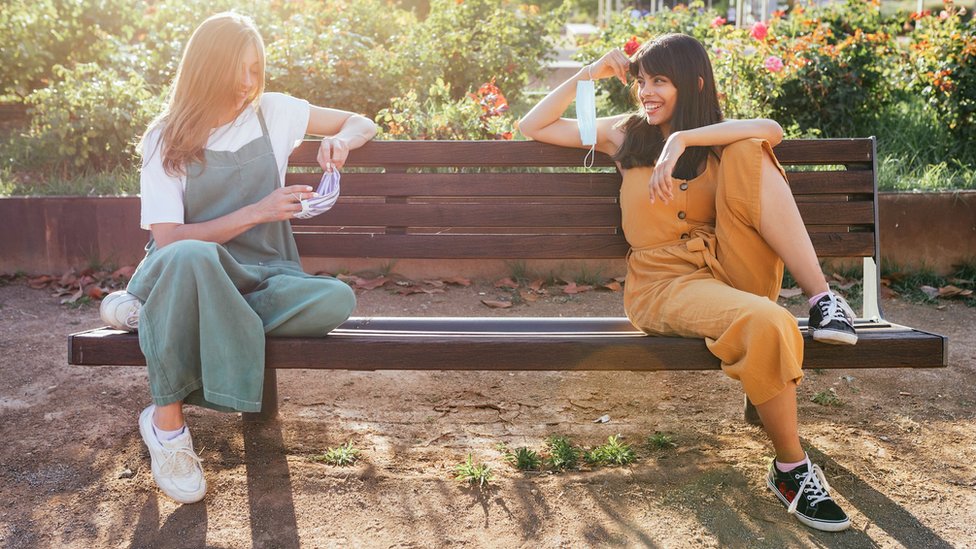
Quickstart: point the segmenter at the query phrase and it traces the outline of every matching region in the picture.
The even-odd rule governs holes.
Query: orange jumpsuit
[[[803,341],[794,315],[776,303],[783,272],[783,262],[759,235],[761,164],[766,153],[786,178],[767,141],[753,138],[728,145],[721,151],[721,158],[710,154],[704,172],[692,180],[676,180],[671,203],[649,202],[648,186],[653,167],[634,168],[624,172],[620,195],[623,229],[630,247],[624,302],[628,318],[646,334],[704,337],[709,351],[720,359],[724,373],[740,381],[752,404],[761,404],[780,393],[791,382],[799,383],[802,378]]]

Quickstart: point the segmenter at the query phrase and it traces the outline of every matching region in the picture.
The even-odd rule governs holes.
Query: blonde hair
[[[245,99],[241,112],[253,104],[261,95],[264,89],[265,56],[264,43],[252,19],[246,16],[231,12],[224,12],[208,17],[192,34],[186,46],[165,107],[149,126],[142,138],[143,144],[154,129],[162,129],[157,143],[161,151],[164,170],[172,176],[185,174],[187,164],[204,161],[204,149],[212,130],[224,114],[233,107],[238,93],[243,88],[241,69],[247,48],[253,45],[258,52],[259,72],[256,84]]]

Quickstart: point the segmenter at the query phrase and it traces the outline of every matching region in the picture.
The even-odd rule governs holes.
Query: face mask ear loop
[[[591,169],[595,161],[595,144],[591,146],[584,159],[583,167],[587,169]],[[593,81],[592,72],[592,65],[587,65],[588,80]]]

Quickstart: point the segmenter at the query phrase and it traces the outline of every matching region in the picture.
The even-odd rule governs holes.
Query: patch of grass
[[[524,471],[533,471],[541,469],[543,460],[541,456],[536,452],[525,447],[519,447],[514,452],[506,451],[505,456],[507,460],[519,470]]]
[[[836,393],[835,389],[832,388],[825,390],[816,393],[811,399],[811,401],[823,406],[841,406],[843,403]]]
[[[525,286],[530,282],[531,276],[525,262],[520,260],[505,263],[508,269],[510,278],[521,286]]]
[[[454,467],[455,476],[455,480],[466,482],[473,484],[477,484],[479,488],[483,488],[489,484],[493,479],[491,468],[486,464],[478,464],[474,462],[471,454],[468,454],[466,462]]]
[[[579,271],[574,278],[574,282],[579,285],[599,286],[603,283],[604,279],[602,275],[602,268],[598,268],[595,270],[591,271],[589,267],[585,263],[580,266]]]
[[[337,466],[349,466],[354,464],[359,458],[360,450],[356,449],[350,441],[340,446],[328,449],[324,454],[309,456],[311,461],[323,462],[330,465]]]
[[[636,461],[636,455],[631,446],[620,441],[620,435],[613,435],[608,438],[608,442],[589,451],[584,453],[584,460],[591,465],[625,465]]]
[[[671,434],[657,432],[649,436],[648,436],[646,444],[649,449],[654,450],[664,450],[676,448],[677,444]]]
[[[574,469],[578,466],[579,453],[568,438],[556,435],[552,435],[546,441],[547,450],[549,454],[545,461],[548,466],[555,470]]]
[[[915,303],[937,303],[937,298],[931,297],[921,290],[922,286],[928,286],[936,288],[944,286],[947,282],[945,278],[935,273],[933,269],[923,263],[916,267],[903,267],[895,263],[886,262],[882,265],[881,276],[891,282],[890,287],[908,301]]]

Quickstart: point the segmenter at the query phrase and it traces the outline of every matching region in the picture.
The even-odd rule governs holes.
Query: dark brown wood
[[[533,142],[373,142],[351,153],[340,202],[323,217],[293,223],[301,255],[316,257],[455,259],[474,258],[620,258],[629,250],[621,231],[618,201],[620,177],[616,172],[576,172],[585,152]],[[325,338],[269,338],[263,413],[246,419],[273,417],[277,409],[274,368],[380,370],[718,370],[719,364],[700,339],[645,336],[623,318],[452,318],[352,318]],[[873,139],[788,140],[775,149],[779,160],[786,166],[818,165],[847,167],[828,171],[790,172],[791,187],[820,257],[877,256],[874,147]],[[890,323],[859,323],[859,343],[853,347],[829,346],[805,338],[805,368],[945,367],[947,360],[947,338]],[[80,365],[145,365],[137,335],[102,329],[69,336],[69,363]],[[288,184],[317,184],[315,154],[318,143],[306,142],[290,158],[293,166],[314,168],[288,175]],[[406,173],[429,167],[558,168],[566,173],[516,171],[481,173],[475,170],[447,173]],[[597,154],[596,166],[613,167],[613,162],[605,155]],[[354,168],[372,168],[361,174]]]
[[[444,233],[435,235],[399,234],[332,234],[296,233],[295,237],[302,255],[309,257],[359,258],[475,259],[551,259],[622,258],[630,248],[622,234],[557,234],[513,235],[455,234],[446,229]],[[874,232],[817,232],[810,235],[819,257],[865,257],[874,254]]]
[[[562,147],[531,141],[373,141],[351,152],[346,164],[350,167],[400,166],[419,167],[449,166],[468,167],[581,167],[586,150]],[[786,140],[773,150],[782,164],[834,165],[871,164],[873,151],[871,139],[814,139],[810,140]],[[289,159],[290,166],[317,166],[316,156],[319,144],[317,140],[310,140],[297,147]],[[614,167],[611,157],[597,152],[594,165],[598,167]]]
[[[580,226],[620,226],[620,208],[615,203],[599,204],[541,204],[522,201],[516,202],[486,203],[386,204],[338,203],[322,219],[332,225],[347,226],[365,225],[370,226],[382,225],[414,227],[545,227]],[[837,208],[839,222],[863,222],[863,212],[853,212],[846,205]]]
[[[242,419],[246,422],[262,422],[274,420],[278,415],[278,405],[277,376],[276,369],[272,368],[266,368],[262,391],[261,411],[253,413],[248,412],[242,413]]]
[[[617,200],[621,179],[618,173],[514,173],[347,173],[342,175],[341,183],[343,196],[439,196],[444,197],[493,196],[596,197],[606,197]],[[317,186],[320,177],[319,173],[290,173],[286,179],[287,184],[301,184]]]
[[[269,338],[267,348],[268,368],[376,370],[614,370],[641,371],[670,370],[710,370],[719,368],[719,363],[700,339],[648,336],[635,331],[624,318],[588,319],[575,325],[562,319],[519,319],[487,318],[454,320],[406,318],[402,319],[352,319],[325,338]],[[824,345],[805,338],[805,368],[845,368],[942,367],[946,366],[945,337],[893,325],[878,328],[860,327],[858,344],[853,347]],[[139,349],[137,335],[109,330],[97,330],[70,335],[69,362],[78,365],[144,365],[145,361]],[[452,324],[458,325],[449,331],[436,330]],[[423,330],[425,323],[435,330]]]

